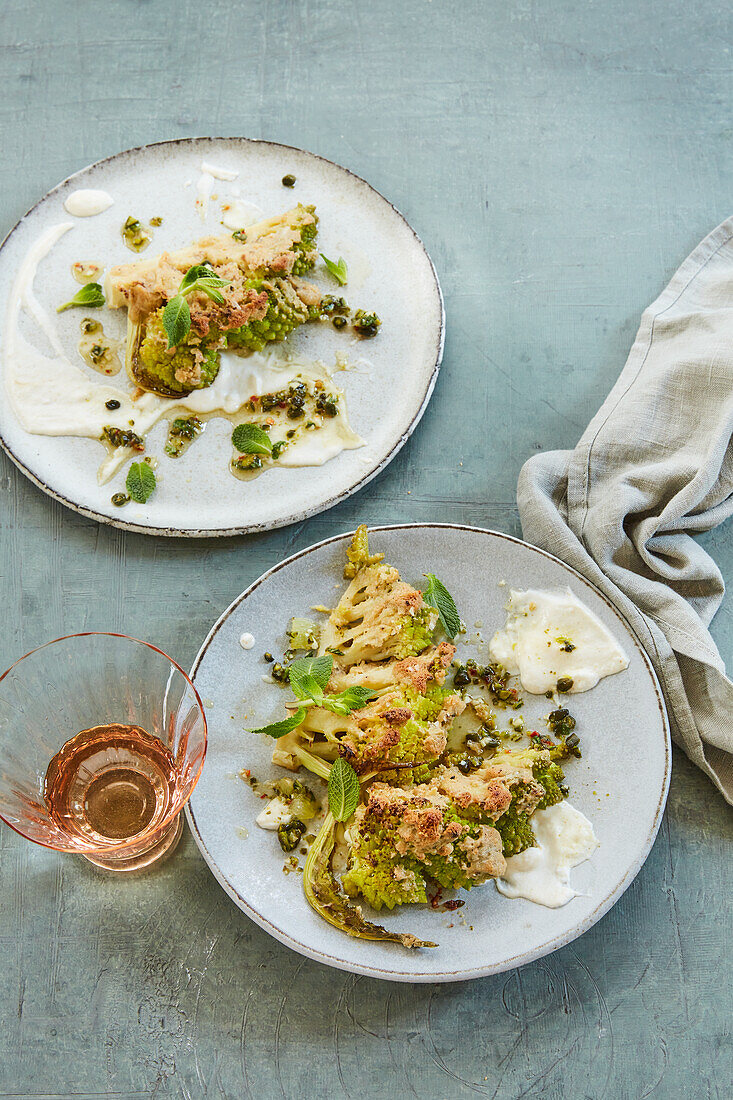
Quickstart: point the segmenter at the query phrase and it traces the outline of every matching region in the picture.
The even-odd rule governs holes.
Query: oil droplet
[[[82,335],[78,345],[79,354],[88,366],[106,376],[116,375],[120,371],[122,364],[118,352],[118,343],[109,339],[105,336],[102,323],[93,318],[84,318],[80,326]]]
[[[71,272],[75,280],[80,284],[85,285],[91,282],[97,281],[102,269],[100,265],[93,262],[84,262],[78,261],[71,264]]]

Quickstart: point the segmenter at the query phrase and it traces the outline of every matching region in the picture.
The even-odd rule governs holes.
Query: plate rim
[[[455,530],[494,536],[529,549],[556,563],[600,597],[628,630],[641,656],[654,688],[661,717],[665,744],[665,758],[662,788],[651,825],[640,854],[617,884],[582,921],[569,932],[563,933],[531,950],[513,956],[498,963],[468,970],[418,973],[348,962],[299,941],[276,927],[248,903],[224,877],[202,838],[190,802],[185,807],[187,822],[199,850],[213,876],[241,911],[265,931],[287,947],[313,960],[346,972],[392,981],[412,983],[441,983],[465,981],[501,973],[535,961],[575,941],[597,923],[616,903],[631,885],[649,856],[660,826],[669,791],[672,763],[670,726],[662,691],[649,655],[626,617],[610,599],[577,570],[546,550],[504,532],[460,523],[422,522],[368,526],[369,533],[421,528]],[[354,531],[345,531],[318,541],[290,555],[266,570],[229,604],[209,630],[192,664],[189,676],[194,684],[196,674],[210,644],[228,618],[246,598],[271,576],[300,558],[323,547],[353,535]]]
[[[300,522],[330,509],[356,493],[381,473],[397,455],[420,423],[434,390],[442,362],[445,344],[446,316],[443,292],[434,262],[421,237],[398,208],[362,176],[334,160],[300,147],[263,138],[204,135],[166,139],[130,147],[94,161],[70,174],[47,191],[19,218],[0,241],[0,264],[3,250],[15,232],[38,207],[67,184],[83,174],[119,158],[162,146],[191,145],[198,143],[236,142],[273,147],[282,150],[303,154],[343,171],[365,186],[390,207],[411,233],[425,256],[432,276],[439,306],[438,329],[434,348],[435,356],[422,400],[405,431],[399,436],[383,459],[350,487],[318,504],[293,513],[289,516],[275,522],[262,522],[233,527],[192,529],[145,525],[106,515],[71,500],[61,492],[53,489],[27,467],[14,452],[0,431],[0,447],[20,471],[39,489],[62,505],[85,517],[115,528],[140,534],[175,538],[220,538],[267,532]]]

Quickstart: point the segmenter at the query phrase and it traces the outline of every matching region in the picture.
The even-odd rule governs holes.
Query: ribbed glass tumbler
[[[182,810],[202,772],[208,732],[202,702],[187,675],[172,659],[153,645],[116,633],[83,633],[64,637],[37,648],[11,666],[0,678],[0,818],[31,841],[53,849],[79,854],[107,870],[128,871],[144,868],[173,850],[182,832]]]

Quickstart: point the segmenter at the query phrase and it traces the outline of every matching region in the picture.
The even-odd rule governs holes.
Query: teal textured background
[[[731,211],[731,8],[720,0],[473,0],[271,1],[202,0],[5,0],[0,25],[0,230],[6,229],[53,184],[89,162],[145,141],[200,134],[263,137],[308,148],[356,170],[399,207],[422,236],[442,278],[448,321],[445,361],[431,405],[412,439],[385,473],[355,497],[324,515],[268,535],[211,543],[160,540],[125,534],[84,520],[45,497],[0,455],[1,665],[52,636],[83,629],[118,629],[146,638],[188,665],[218,612],[263,570],[286,554],[360,522],[459,521],[519,533],[514,492],[520,463],[535,450],[573,445],[621,370],[642,312],[693,246]],[[30,846],[6,828],[0,835],[0,1097],[70,1098],[333,1097],[642,1099],[725,1096],[731,1084],[730,813],[711,785],[677,752],[669,805],[651,857],[623,899],[591,932],[557,954],[512,973],[455,986],[394,986],[329,970],[290,953],[249,922],[219,890],[188,835],[169,864],[133,881],[104,877],[83,862]],[[731,530],[722,528],[703,539],[727,576],[733,568]],[[724,656],[731,657],[731,599],[727,599],[712,628]],[[608,728],[597,735],[626,737],[633,768],[634,731]]]

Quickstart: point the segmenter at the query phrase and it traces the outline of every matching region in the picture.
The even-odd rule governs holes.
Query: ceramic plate
[[[333,365],[336,351],[345,352],[357,369],[337,373],[335,380],[346,393],[351,425],[367,442],[363,449],[346,451],[321,467],[295,469],[275,468],[253,481],[239,482],[228,474],[231,425],[221,419],[211,422],[204,436],[179,459],[160,458],[158,490],[149,505],[113,506],[110,495],[124,487],[124,471],[103,487],[97,484],[97,470],[105,452],[95,440],[30,435],[21,428],[5,401],[0,402],[0,438],[10,457],[39,487],[63,503],[92,518],[139,531],[167,535],[222,535],[280,527],[330,507],[369,481],[392,459],[419,422],[435,383],[443,349],[443,306],[436,273],[421,241],[396,209],[363,180],[336,164],[302,150],[263,141],[201,138],[155,144],[124,152],[80,171],[53,190],[16,225],[0,250],[0,316],[5,316],[9,294],[20,263],[39,236],[50,227],[70,220],[74,225],[40,264],[34,290],[49,312],[77,291],[69,265],[79,259],[112,265],[138,258],[126,248],[119,231],[130,213],[145,222],[158,215],[164,218],[143,258],[180,247],[207,234],[223,233],[221,205],[238,189],[240,197],[274,216],[299,202],[315,204],[320,219],[319,248],[326,256],[347,258],[350,280],[344,291],[351,305],[376,310],[383,322],[376,339],[355,342],[329,325],[306,325],[290,337],[292,352]],[[71,218],[62,206],[69,193],[80,188],[106,190],[115,200],[113,207],[92,218]],[[234,181],[216,181],[203,223],[195,205],[202,160],[239,173]],[[58,316],[59,332],[68,358],[87,371],[76,350],[83,311],[73,309]],[[104,312],[105,332],[114,337],[124,335],[125,311]],[[166,424],[159,423],[148,436],[148,453],[161,456]],[[331,294],[339,289],[319,262],[313,280]],[[298,178],[294,189],[284,188],[280,180],[288,172]]]
[[[661,820],[670,774],[670,741],[661,694],[649,660],[623,618],[594,587],[554,557],[507,535],[468,527],[420,524],[375,528],[370,535],[371,550],[383,552],[406,580],[419,584],[425,571],[435,572],[449,588],[469,629],[458,655],[486,660],[486,646],[476,640],[472,625],[480,622],[486,643],[503,622],[508,586],[554,588],[567,586],[599,616],[626,650],[631,662],[626,672],[602,680],[594,690],[570,697],[584,756],[565,766],[571,802],[591,819],[600,845],[592,859],[574,869],[572,883],[581,894],[559,910],[500,896],[491,882],[461,894],[467,904],[453,914],[413,905],[376,916],[379,923],[439,943],[438,948],[409,951],[397,945],[354,939],[328,925],[310,909],[303,895],[301,875],[283,873],[284,858],[274,834],[255,827],[255,818],[263,804],[236,775],[244,767],[263,780],[284,773],[271,765],[272,742],[243,731],[245,726],[273,721],[283,705],[279,688],[263,683],[263,651],[284,652],[284,629],[293,614],[308,614],[312,605],[332,606],[343,588],[344,551],[351,535],[340,535],[297,553],[264,574],[225,611],[204,643],[191,673],[207,710],[210,737],[204,772],[186,812],[199,847],[215,876],[237,905],[270,934],[300,953],[347,971],[400,981],[454,981],[499,972],[528,962],[571,942],[598,921],[628,887],[646,859]],[[524,714],[531,729],[548,713],[548,700],[525,694]],[[244,631],[255,634],[255,648],[244,652],[238,641]],[[635,765],[629,768],[629,744],[633,740]]]

